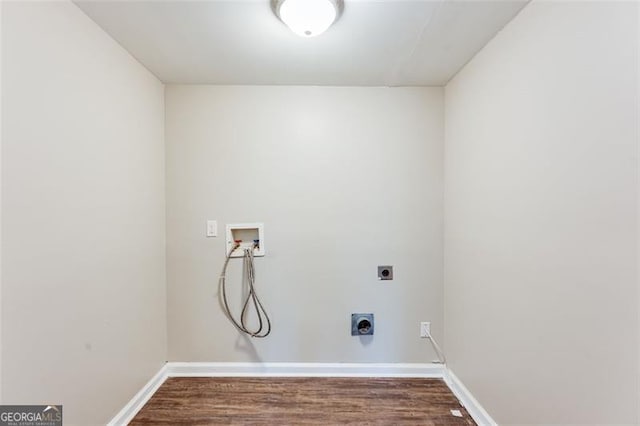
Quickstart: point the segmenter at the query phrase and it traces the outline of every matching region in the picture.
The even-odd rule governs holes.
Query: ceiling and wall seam
[[[500,34],[509,23],[514,19],[530,4],[535,0],[526,0],[526,4],[507,22],[504,23],[501,28],[497,30],[493,36],[484,44],[482,48],[477,51],[461,66],[458,69],[454,74],[450,76],[446,82],[442,85],[445,87],[476,57],[484,48],[487,45]]]
[[[112,39],[130,56],[144,68],[164,85],[166,82],[161,79],[154,71],[132,54],[129,48],[120,42],[121,41],[114,37],[106,31],[102,25],[98,22],[89,14],[88,14],[79,6],[78,1],[71,0],[71,3],[76,7],[92,21],[96,24],[96,26],[102,30],[106,35]]]
[[[161,81],[166,84],[383,87],[442,87],[468,60],[476,52],[526,4],[526,0],[459,2],[444,0],[423,2],[373,1],[346,1],[344,10],[335,24],[320,37],[302,38],[295,35],[278,20],[268,0],[230,1],[130,2],[74,0],[77,6]]]

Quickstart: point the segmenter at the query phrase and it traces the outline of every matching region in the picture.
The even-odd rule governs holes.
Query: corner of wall
[[[2,299],[1,326],[2,402],[25,405],[47,400],[65,405],[65,421],[76,424],[103,424],[152,375],[165,363],[167,356],[166,309],[166,279],[164,129],[164,85],[70,1],[46,2],[0,2],[2,45],[0,68],[2,138],[1,227]],[[50,226],[34,235],[30,223],[46,216]],[[56,306],[60,314],[52,315],[48,308]],[[23,195],[31,201],[22,204]]]
[[[640,423],[640,33],[640,10],[626,2],[555,2],[533,1],[446,85],[445,92],[445,314],[447,353],[449,365],[496,419],[506,423]],[[600,316],[608,319],[602,330],[608,345],[591,345],[593,332],[585,333],[582,324],[586,318],[597,324]],[[621,355],[607,372],[592,369],[593,362],[607,360],[612,350]],[[581,222],[573,220],[584,212],[595,213]],[[607,241],[607,246],[588,244],[592,241]],[[600,382],[598,387],[587,386],[587,380]],[[501,382],[502,392],[496,392],[495,381]],[[616,307],[599,312],[599,306]],[[590,258],[607,260],[589,263]],[[525,368],[536,364],[536,371]]]
[[[3,401],[2,370],[3,365],[2,361],[3,359],[2,354],[3,350],[2,341],[2,331],[3,327],[2,312],[2,243],[1,245],[2,237],[2,182],[1,178],[2,174],[2,133],[3,135],[2,126],[2,106],[3,102],[2,89],[2,80],[3,54],[2,50],[3,40],[2,36],[3,32],[2,19],[3,1],[0,0],[0,405]]]
[[[638,316],[638,345],[637,354],[638,358],[637,373],[637,417],[636,422],[640,425],[640,3],[636,3],[636,79],[636,120],[636,176],[637,180],[636,221],[636,231],[637,235],[636,242],[637,270],[636,268],[637,292],[638,308],[637,312]]]

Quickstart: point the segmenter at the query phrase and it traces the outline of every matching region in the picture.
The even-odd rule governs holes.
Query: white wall
[[[3,81],[2,74],[3,52],[2,54],[3,38],[2,13],[4,2],[0,1],[0,225],[2,222],[2,143],[3,132],[2,127],[2,104],[4,103],[3,98],[2,85]],[[0,404],[3,403],[2,390],[2,323],[3,325],[2,314],[2,246],[1,242],[2,236],[2,227],[0,226]]]
[[[2,122],[2,390],[5,404],[63,403],[65,424],[87,425],[103,423],[113,416],[158,369],[166,358],[164,206],[163,85],[70,2],[4,2],[2,22]]]
[[[636,200],[637,218],[636,216],[637,225],[636,229],[637,233],[636,252],[637,250],[637,277],[638,323],[638,351],[637,380],[637,390],[638,394],[637,403],[637,422],[640,423],[640,172],[636,174],[637,180],[637,189]],[[640,7],[637,7],[636,18],[637,16],[635,37],[636,41],[636,66],[635,70],[636,76],[636,123],[637,127],[636,131],[637,145],[637,151],[640,155]],[[640,158],[638,160],[637,166],[640,171]]]
[[[436,337],[442,337],[442,197],[443,89],[437,88],[230,87],[202,86],[166,86],[168,296],[169,360],[187,361],[404,362],[430,362],[435,358],[427,341],[419,338],[419,320],[432,320]],[[227,223],[265,222],[267,256],[256,259],[258,291],[273,320],[273,334],[262,340],[241,338],[220,311],[216,284],[224,258],[224,238],[205,238],[205,220],[216,219],[222,232]],[[374,339],[350,337],[350,313],[374,312],[376,322]],[[395,281],[377,282],[377,265],[395,265]],[[229,286],[238,289],[240,276],[236,260],[228,275]],[[237,300],[232,307],[240,310]]]
[[[637,230],[638,222],[636,200],[638,166],[636,132],[637,108],[637,5],[632,2],[532,2],[446,86],[445,209],[445,325],[446,349],[451,368],[500,424],[628,424],[637,422],[638,391],[636,370],[638,365]]]

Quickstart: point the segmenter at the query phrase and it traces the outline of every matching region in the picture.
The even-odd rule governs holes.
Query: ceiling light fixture
[[[275,11],[278,17],[295,33],[304,37],[313,37],[319,35],[328,29],[337,18],[339,10],[339,0],[277,0],[275,6]]]

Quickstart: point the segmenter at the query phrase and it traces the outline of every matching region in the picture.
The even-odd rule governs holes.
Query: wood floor
[[[393,378],[280,378],[168,378],[132,421],[131,425],[297,425],[476,425],[441,379]],[[464,417],[456,417],[450,413],[452,409],[460,411]]]

